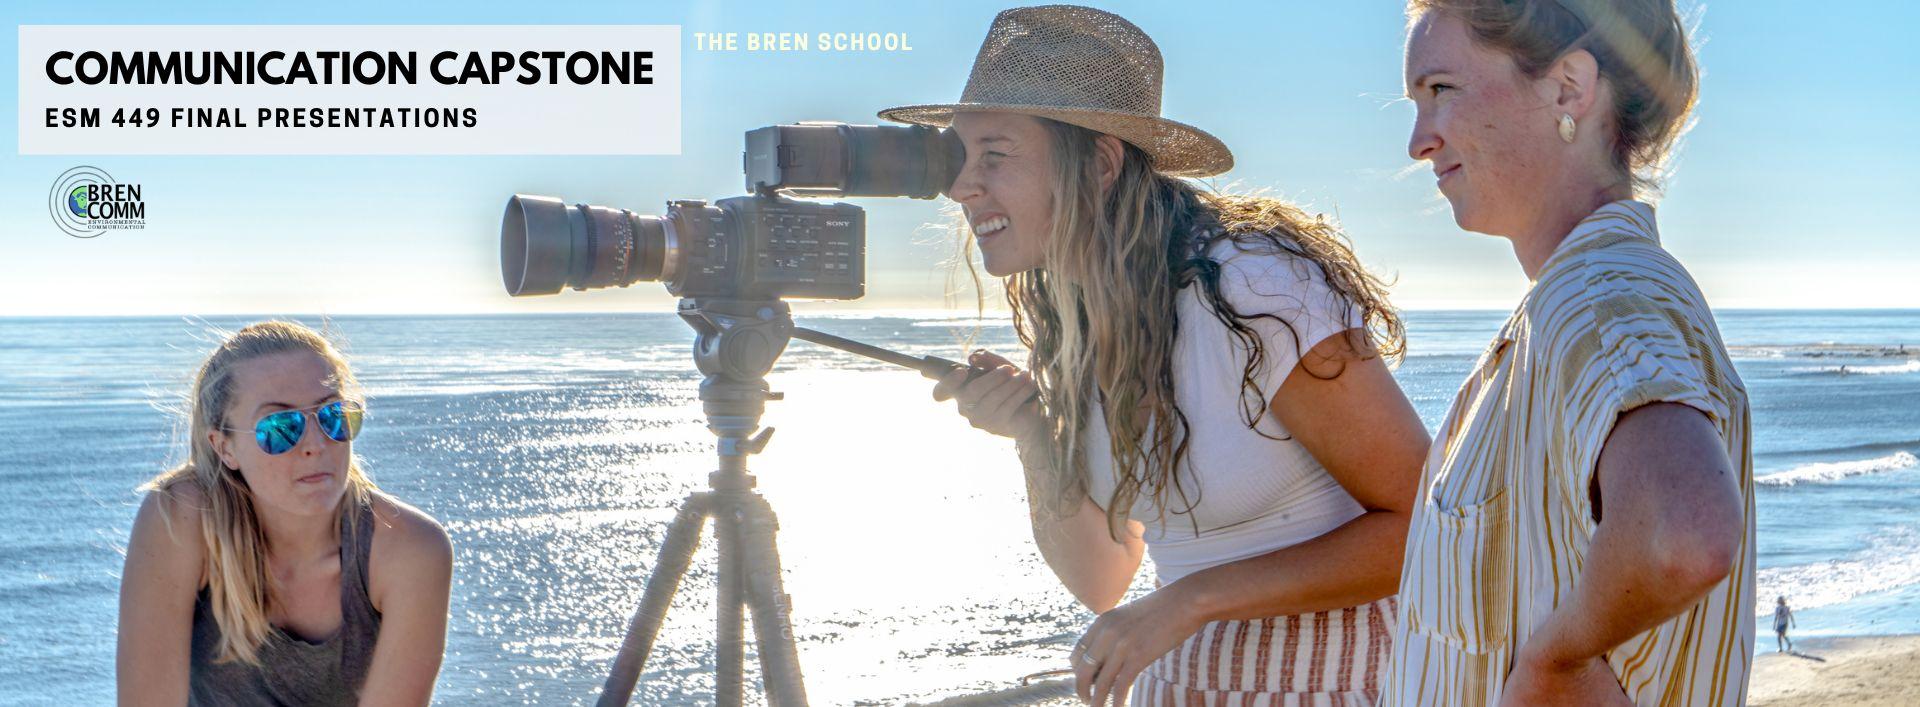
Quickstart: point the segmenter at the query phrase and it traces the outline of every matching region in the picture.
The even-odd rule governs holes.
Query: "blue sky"
[[[1002,2],[895,2],[690,2],[519,2],[347,2],[260,7],[241,3],[10,2],[3,9],[9,24],[678,24],[685,54],[681,155],[625,157],[246,157],[24,156],[17,153],[17,30],[0,34],[0,166],[0,315],[487,312],[667,309],[673,301],[657,286],[516,301],[503,294],[498,275],[497,224],[506,196],[524,191],[657,212],[669,198],[717,198],[738,194],[741,133],[761,125],[802,120],[873,122],[880,107],[957,99],[980,40]],[[1920,253],[1907,209],[1920,193],[1920,166],[1911,158],[1920,64],[1910,46],[1920,4],[1901,2],[1812,3],[1764,0],[1698,4],[1682,0],[1699,18],[1700,57],[1705,73],[1701,108],[1660,211],[1665,242],[1691,269],[1716,307],[1920,307]],[[1128,17],[1158,41],[1166,60],[1165,112],[1216,134],[1234,150],[1239,165],[1220,182],[1281,195],[1341,219],[1365,260],[1396,280],[1394,296],[1403,308],[1509,308],[1527,284],[1504,241],[1459,231],[1425,169],[1410,170],[1405,145],[1413,111],[1401,96],[1402,5],[1392,0],[1332,3],[1093,3]],[[862,198],[869,215],[869,297],[858,306],[939,308],[951,244],[920,227],[942,219],[935,202]],[[58,174],[78,164],[93,164],[146,189],[148,229],[81,240],[62,235],[45,215],[46,190]],[[905,32],[914,51],[879,54],[694,52],[692,32]]]

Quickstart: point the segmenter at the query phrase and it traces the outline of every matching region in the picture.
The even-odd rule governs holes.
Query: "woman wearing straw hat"
[[[880,113],[889,120],[952,127],[966,147],[966,163],[951,189],[988,272],[1002,278],[1028,358],[1025,371],[992,354],[977,351],[969,363],[991,371],[971,378],[959,372],[938,383],[935,398],[954,397],[972,426],[1016,439],[1028,486],[1034,536],[1043,557],[1069,590],[1099,616],[1070,652],[1079,695],[1092,702],[1175,704],[1232,697],[1368,703],[1389,652],[1394,590],[1426,432],[1382,360],[1403,348],[1403,330],[1377,279],[1362,268],[1334,225],[1275,199],[1210,193],[1181,178],[1216,175],[1232,167],[1231,153],[1215,137],[1160,116],[1161,58],[1152,40],[1123,18],[1085,7],[1051,6],[1007,10],[995,18],[959,103],[897,107]],[[1153,554],[1160,584],[1154,591],[1121,604],[1145,553]]]

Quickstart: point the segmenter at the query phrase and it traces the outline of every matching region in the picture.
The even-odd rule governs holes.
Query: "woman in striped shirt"
[[[1635,197],[1649,190],[1696,100],[1697,70],[1672,0],[1412,0],[1406,59],[1407,93],[1418,108],[1409,154],[1431,164],[1461,228],[1507,238],[1533,285],[1458,393],[1428,457],[1409,533],[1392,667],[1382,702],[1398,705],[1581,704],[1738,705],[1744,701],[1754,633],[1754,527],[1748,402],[1702,294],[1683,267],[1660,246],[1653,207]]]

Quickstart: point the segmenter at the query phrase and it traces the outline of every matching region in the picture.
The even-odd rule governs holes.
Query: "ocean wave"
[[[1795,610],[1840,604],[1860,596],[1897,589],[1920,582],[1920,534],[1911,528],[1901,528],[1874,539],[1869,549],[1846,559],[1783,567],[1761,569],[1756,576],[1757,594],[1756,613],[1761,616],[1771,615],[1775,597],[1784,596]]]
[[[1916,373],[1920,373],[1920,359],[1914,359],[1901,364],[1877,365],[1847,365],[1804,367],[1793,369],[1795,372],[1808,373],[1849,375],[1878,375]]]
[[[913,320],[953,318],[970,315],[971,306],[929,309],[900,308],[894,309],[885,308],[866,310],[809,310],[796,307],[793,313],[797,324],[806,325],[804,320],[817,319],[852,320],[899,319]],[[990,311],[987,316],[995,316],[996,311]]]
[[[438,386],[428,385],[395,386],[369,390],[369,397],[386,399],[397,398],[479,395],[516,392],[533,392],[559,388],[557,385],[553,386],[529,384],[451,384]]]
[[[920,327],[988,327],[1011,326],[1011,316],[999,317],[988,316],[981,318],[967,317],[961,318],[930,319],[914,321],[911,326]]]
[[[1854,476],[1901,470],[1920,465],[1920,459],[1908,451],[1901,451],[1882,457],[1849,461],[1807,464],[1785,471],[1755,477],[1755,483],[1768,486],[1791,486],[1803,482],[1828,482]]]
[[[1908,358],[1920,353],[1920,347],[1910,347],[1905,345],[1861,344],[1824,342],[1811,344],[1775,344],[1731,345],[1727,347],[1729,354],[1738,358]]]
[[[1861,443],[1841,446],[1817,446],[1802,448],[1782,448],[1774,450],[1769,456],[1789,456],[1805,459],[1827,459],[1855,457],[1865,455],[1886,455],[1901,451],[1911,450],[1920,446],[1920,438],[1913,438]]]

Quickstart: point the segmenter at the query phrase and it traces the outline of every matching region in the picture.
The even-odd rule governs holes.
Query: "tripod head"
[[[685,298],[680,301],[677,312],[687,324],[696,331],[695,359],[698,369],[709,377],[741,381],[760,380],[770,371],[792,336],[794,326],[788,304],[780,300]]]
[[[710,475],[710,484],[715,491],[751,489],[755,482],[746,467],[746,456],[760,452],[771,438],[772,427],[756,432],[766,401],[782,399],[782,394],[771,391],[765,378],[789,343],[794,329],[789,306],[784,301],[685,298],[679,302],[678,314],[696,333],[694,356],[697,367],[705,376],[698,390],[709,429],[718,439],[719,468]]]

